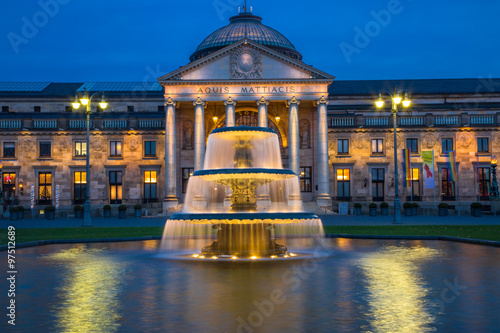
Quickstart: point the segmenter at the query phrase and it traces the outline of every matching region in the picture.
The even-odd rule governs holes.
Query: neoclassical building
[[[337,81],[333,76],[304,63],[301,55],[287,38],[275,30],[262,24],[260,17],[244,11],[230,19],[230,24],[212,33],[197,47],[188,64],[151,82],[125,83],[121,82],[31,83],[0,82],[0,143],[2,167],[2,188],[8,202],[15,201],[29,208],[32,200],[36,210],[51,203],[65,209],[84,201],[86,188],[85,157],[90,154],[90,199],[96,215],[104,204],[142,204],[159,211],[182,205],[188,179],[193,172],[203,167],[205,147],[209,133],[218,127],[239,125],[269,127],[279,135],[283,165],[299,174],[303,202],[337,210],[339,202],[393,201],[395,181],[399,181],[402,202],[406,199],[421,201],[423,205],[433,205],[434,200],[466,204],[480,199],[487,202],[491,176],[490,160],[493,154],[500,155],[500,80],[490,79],[369,81]],[[374,102],[381,90],[393,91],[395,87],[408,90],[413,106],[398,113],[398,148],[411,148],[411,188],[403,188],[403,178],[394,179],[393,124],[390,108],[375,110]],[[103,91],[110,106],[104,110],[99,108],[97,98],[92,105],[90,145],[86,145],[86,122],[84,112],[71,108],[74,98],[86,90],[100,98]],[[423,185],[422,151],[434,151],[435,189],[426,189]],[[458,180],[452,183],[445,153],[454,149],[457,154]]]

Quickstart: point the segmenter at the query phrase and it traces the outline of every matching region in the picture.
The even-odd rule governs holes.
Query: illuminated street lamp
[[[90,96],[86,88],[84,94],[80,99],[76,93],[75,95],[75,99],[72,105],[74,109],[79,109],[81,104],[86,107],[85,115],[86,113],[86,128],[87,132],[86,139],[86,195],[84,205],[84,217],[83,226],[92,226],[91,208],[90,199],[90,193],[89,189],[90,185],[90,166],[89,162],[90,144],[90,116],[92,112],[91,107],[93,97],[98,94],[102,95],[99,105],[102,109],[106,109],[108,105],[103,92],[97,92]]]
[[[499,195],[498,183],[497,180],[496,171],[497,163],[497,159],[495,155],[494,154],[491,158],[491,164],[493,177],[492,178],[492,184],[491,186],[489,196],[490,194],[490,199],[498,199]]]
[[[401,223],[401,211],[399,195],[398,177],[397,146],[397,119],[398,105],[402,103],[403,107],[407,108],[411,105],[411,101],[408,97],[408,94],[406,90],[401,91],[396,87],[393,95],[385,90],[384,92],[391,96],[392,107],[392,111],[394,127],[394,156],[395,178],[395,188],[394,211],[394,218],[393,223],[397,224]],[[382,108],[385,103],[382,97],[382,92],[379,92],[379,96],[375,103],[378,108]],[[404,99],[399,95],[404,92]]]

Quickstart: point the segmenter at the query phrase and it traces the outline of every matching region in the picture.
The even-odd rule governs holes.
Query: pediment
[[[175,71],[163,76],[158,79],[159,83],[170,84],[178,84],[182,82],[231,81],[259,80],[266,81],[274,81],[278,80],[287,81],[296,81],[329,80],[333,81],[334,77],[305,64],[301,61],[290,58],[269,48],[249,40],[242,40],[240,41],[180,68]]]

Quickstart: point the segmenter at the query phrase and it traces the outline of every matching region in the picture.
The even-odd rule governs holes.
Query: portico
[[[237,119],[239,114],[247,113],[255,116],[256,122],[254,126],[272,127],[281,137],[283,165],[301,176],[301,156],[307,156],[307,161],[314,161],[313,170],[312,193],[306,201],[316,200],[318,206],[331,206],[329,186],[327,109],[328,88],[335,78],[329,75],[275,50],[248,39],[243,39],[214,52],[158,79],[164,88],[166,113],[166,133],[165,138],[166,174],[165,178],[167,193],[164,203],[165,208],[175,207],[183,199],[179,189],[180,185],[175,176],[192,157],[195,172],[203,167],[206,142],[209,134],[213,129],[224,126],[236,126],[242,122]],[[192,141],[193,152],[186,151],[186,142]],[[189,130],[190,122],[194,124],[191,138]],[[176,122],[182,126],[176,129]],[[177,155],[182,161],[176,160]]]

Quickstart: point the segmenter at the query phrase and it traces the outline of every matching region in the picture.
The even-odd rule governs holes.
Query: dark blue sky
[[[251,0],[254,13],[263,17],[263,23],[283,33],[304,56],[304,62],[336,76],[338,80],[372,79],[462,78],[500,77],[500,67],[498,57],[500,53],[500,25],[498,21],[500,1],[442,0],[438,1],[422,0],[344,1],[334,0],[288,1]],[[0,13],[0,81],[38,81],[61,82],[100,81],[151,81],[189,62],[189,56],[203,39],[215,30],[227,24],[230,16],[237,14],[238,0],[182,1],[151,0],[133,1],[99,0],[27,0],[23,1],[3,1]]]

